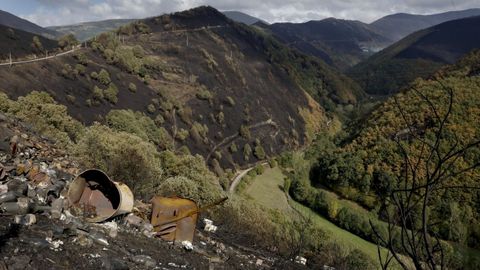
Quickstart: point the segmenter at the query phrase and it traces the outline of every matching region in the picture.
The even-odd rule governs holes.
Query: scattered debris
[[[296,256],[295,261],[295,263],[302,264],[302,265],[306,265],[307,261],[307,259],[303,257],[299,256]]]
[[[189,250],[193,250],[193,244],[189,241],[182,241],[182,243],[181,243],[184,249]]]
[[[209,219],[204,218],[206,219],[203,220],[205,225],[204,230],[208,232],[212,232],[214,233],[218,229],[217,226],[213,225],[213,221]]]
[[[93,169],[85,171],[76,177],[70,185],[68,192],[68,198],[71,204],[90,222],[101,222],[113,217],[131,212],[133,208],[133,194],[129,188],[125,184],[114,182],[102,171]]]
[[[33,214],[28,214],[24,215],[16,215],[14,218],[14,223],[17,224],[28,226],[29,226],[36,223],[36,216]]]

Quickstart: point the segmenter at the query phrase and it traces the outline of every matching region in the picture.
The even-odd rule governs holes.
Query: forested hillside
[[[335,144],[325,136],[321,137],[308,153],[306,157],[314,162],[308,175],[303,176],[301,171],[295,172],[300,176],[292,178],[292,196],[329,217],[340,226],[374,242],[378,240],[367,220],[379,218],[380,223],[373,222],[380,228],[387,217],[384,210],[391,209],[392,192],[396,192],[405,184],[411,187],[413,179],[420,186],[428,181],[440,162],[441,166],[438,183],[432,191],[426,204],[428,211],[429,233],[445,240],[478,249],[480,248],[480,147],[480,129],[478,125],[480,118],[480,51],[477,50],[456,64],[443,69],[430,79],[418,79],[407,89],[389,99],[371,114],[368,119],[353,136],[337,140]],[[332,190],[342,197],[356,202],[371,212],[371,217],[363,215],[358,211],[333,205],[328,197],[322,189]],[[466,254],[453,252],[448,259],[452,269],[462,268],[462,263],[456,260],[463,260],[467,269],[475,269],[474,264]],[[413,214],[420,223],[420,209],[415,209]],[[410,166],[407,176],[405,166]],[[448,108],[452,97],[451,109]]]

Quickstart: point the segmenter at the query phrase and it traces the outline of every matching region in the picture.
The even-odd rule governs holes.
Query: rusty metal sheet
[[[194,233],[199,209],[196,203],[190,200],[176,197],[169,198],[157,196],[152,199],[153,205],[151,223],[154,227],[154,231],[156,231],[158,236],[164,240],[179,242],[188,241],[193,242]]]

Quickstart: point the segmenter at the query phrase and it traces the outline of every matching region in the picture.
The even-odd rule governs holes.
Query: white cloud
[[[345,19],[352,19],[370,22],[383,16],[394,13],[403,12],[425,14],[476,7],[480,6],[477,0],[381,0],[294,0],[241,0],[152,0],[36,0],[41,6],[33,13],[22,17],[44,26],[76,23],[84,21],[117,18],[144,18],[187,9],[202,5],[210,5],[220,10],[235,10],[244,12],[270,22],[287,21],[297,22],[322,19],[328,17],[333,17]]]

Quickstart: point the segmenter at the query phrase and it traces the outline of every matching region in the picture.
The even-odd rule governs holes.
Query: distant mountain
[[[113,19],[111,20],[97,21],[91,22],[87,22],[71,25],[60,26],[56,26],[46,27],[48,29],[59,32],[63,34],[72,34],[80,41],[84,41],[89,39],[101,33],[114,30],[135,20],[133,19]]]
[[[376,32],[368,25],[358,21],[354,21],[331,18],[318,21],[311,21],[303,23],[276,23],[268,26],[262,25],[267,29],[277,38],[291,47],[295,48],[303,52],[320,58],[326,62],[340,69],[345,69],[352,66],[377,51],[386,46],[391,41]]]
[[[454,11],[430,15],[420,15],[401,13],[386,16],[370,24],[370,26],[379,32],[379,33],[393,41],[397,41],[412,33],[447,21],[474,16],[480,15],[480,7],[475,9],[471,9],[459,11]]]
[[[17,29],[21,30],[46,37],[52,39],[58,37],[60,34],[53,30],[44,28],[24,19],[23,19],[5,11],[0,10],[0,24],[8,27]]]
[[[235,11],[224,11],[223,14],[229,18],[237,22],[243,23],[248,25],[252,25],[258,22],[261,22],[266,23],[266,22],[260,19],[241,12]]]
[[[0,62],[6,62],[9,58],[11,54],[13,61],[24,56],[34,54],[44,55],[46,50],[50,51],[56,47],[57,47],[58,42],[54,40],[47,39],[42,36],[38,36],[31,33],[9,27],[4,26],[0,24]],[[34,37],[36,36],[39,41],[34,44]]]
[[[389,94],[397,91],[404,86],[418,77],[428,77],[443,65],[457,61],[460,57],[476,48],[480,48],[480,37],[479,33],[480,25],[480,16],[475,16],[457,20],[450,21],[422,30],[410,35],[405,38],[373,56],[349,70],[348,74],[363,86],[364,90],[371,94]]]

